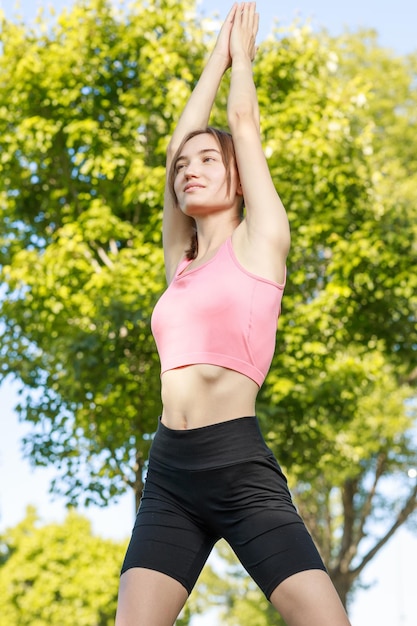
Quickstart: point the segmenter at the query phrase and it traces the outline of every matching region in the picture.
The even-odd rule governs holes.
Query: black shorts
[[[170,430],[160,422],[151,448],[146,483],[131,538],[122,568],[122,573],[133,567],[141,567],[159,571],[179,581],[190,593],[215,543],[222,537],[228,542],[244,567],[268,598],[280,582],[298,572],[313,569],[326,570],[312,539],[292,502],[286,479],[272,453],[264,442],[256,417],[243,417],[237,419],[191,430]]]

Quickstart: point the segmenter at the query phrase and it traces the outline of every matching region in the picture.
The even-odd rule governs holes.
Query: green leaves
[[[40,525],[33,510],[29,510],[26,518],[16,527],[7,531],[2,539],[3,547],[7,554],[5,562],[0,569],[0,625],[4,626],[12,624],[46,626],[50,624],[69,624],[109,626],[114,623],[120,562],[123,546],[112,541],[92,536],[89,522],[71,511],[63,524]]]
[[[199,68],[188,69],[191,50],[197,63],[204,50],[195,43],[188,17],[189,3],[135,3],[127,14],[118,12],[110,2],[94,1],[76,3],[71,11],[39,29],[2,22],[3,50],[0,62],[4,78],[0,86],[6,114],[1,120],[0,197],[2,201],[0,255],[4,285],[1,372],[18,376],[24,385],[18,412],[35,426],[25,445],[35,464],[53,463],[62,471],[53,487],[74,502],[95,500],[102,504],[131,485],[139,497],[149,441],[143,436],[155,429],[159,406],[159,365],[150,331],[150,315],[156,299],[164,287],[160,226],[164,179],[164,149],[182,97],[184,101]]]
[[[25,444],[37,463],[45,464],[53,458],[66,468],[67,478],[79,472],[77,454],[103,477],[118,479],[117,492],[124,491],[127,481],[133,486],[136,480],[131,448],[140,445],[146,450],[146,445],[139,443],[142,435],[155,427],[159,401],[158,392],[159,366],[149,328],[150,313],[156,298],[162,289],[162,254],[160,248],[144,242],[143,236],[132,225],[117,218],[110,209],[93,200],[78,222],[68,223],[58,230],[52,241],[40,257],[34,250],[20,250],[13,265],[4,268],[12,297],[3,305],[9,319],[19,320],[20,328],[10,327],[10,339],[5,338],[9,371],[19,371],[22,379],[33,392],[29,392],[21,409],[29,420],[44,424]],[[117,456],[120,465],[104,470],[110,458],[106,451]],[[80,500],[82,487],[69,489],[72,503]],[[94,478],[94,489],[99,493],[105,491]],[[45,386],[45,393],[40,397],[36,389]],[[95,454],[103,461],[97,463],[92,461]],[[126,435],[126,427],[136,439]],[[75,419],[64,418],[72,413]]]

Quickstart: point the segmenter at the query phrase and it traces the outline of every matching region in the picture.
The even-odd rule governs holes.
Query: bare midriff
[[[235,371],[218,366],[203,364],[197,364],[166,371],[161,378],[161,392],[163,407],[161,422],[167,427],[176,430],[198,428],[242,417],[255,415],[255,403],[259,387],[254,381],[246,376]]]

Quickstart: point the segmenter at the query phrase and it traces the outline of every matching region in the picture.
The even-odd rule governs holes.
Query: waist
[[[201,364],[172,369],[166,372],[161,376],[163,410],[162,415],[162,422],[170,429],[191,429],[205,426],[222,421],[228,421],[242,416],[255,414],[255,403],[259,388],[255,382],[246,376],[232,370],[217,366]]]
[[[199,428],[187,430],[175,430],[168,428],[160,421],[150,451],[150,463],[156,462],[172,468],[192,470],[198,470],[222,467],[257,458],[263,458],[272,454],[265,442],[255,415],[222,422]]]

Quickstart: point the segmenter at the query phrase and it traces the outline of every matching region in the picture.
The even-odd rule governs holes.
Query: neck
[[[220,220],[218,215],[215,219],[204,218],[202,219],[196,219],[196,223],[198,243],[198,253],[197,258],[200,259],[205,257],[218,248],[235,230],[239,223],[238,218],[230,219],[230,215],[227,219]]]

